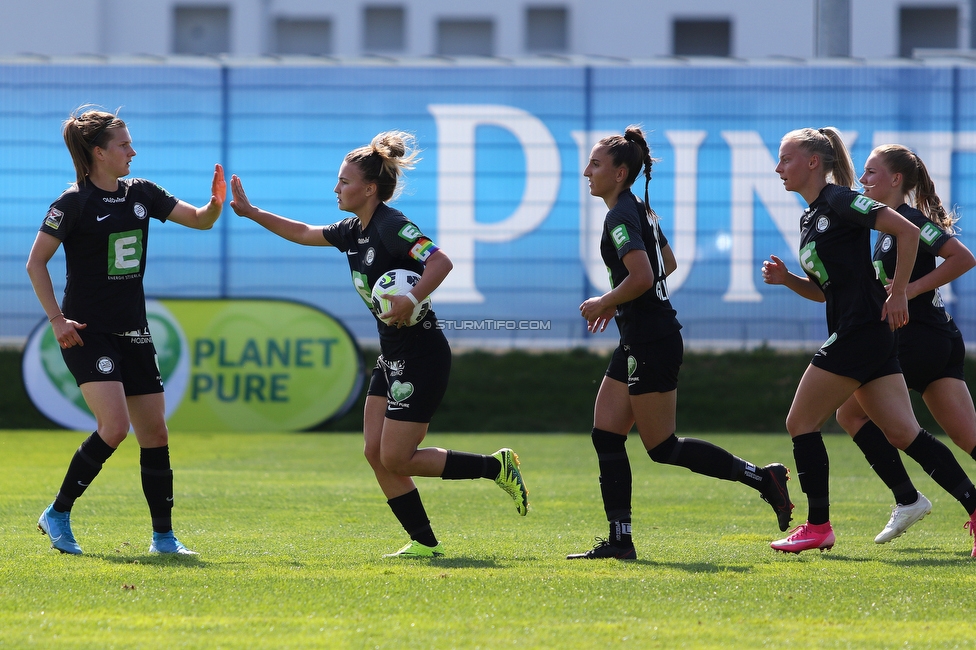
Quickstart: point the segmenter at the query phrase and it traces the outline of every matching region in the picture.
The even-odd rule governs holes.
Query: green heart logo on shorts
[[[628,356],[627,362],[628,366],[628,377],[633,376],[633,375],[637,368],[637,362],[634,356]]]
[[[414,390],[413,384],[409,382],[403,383],[397,380],[392,383],[390,391],[393,398],[397,403],[402,402],[409,398],[413,394]]]

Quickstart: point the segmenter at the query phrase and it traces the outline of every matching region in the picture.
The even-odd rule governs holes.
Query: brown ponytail
[[[82,106],[75,110],[64,122],[62,126],[62,132],[66,146],[71,156],[76,175],[76,183],[82,184],[91,171],[93,158],[92,153],[94,147],[104,147],[111,137],[109,130],[126,127],[125,122],[118,118],[116,114],[93,109],[88,106]]]
[[[918,155],[906,147],[896,144],[887,144],[876,147],[871,154],[880,156],[886,168],[891,174],[902,174],[902,193],[912,195],[914,206],[942,229],[951,234],[955,233],[955,224],[957,217],[954,213],[946,210],[935,190],[935,186],[923,162]]]

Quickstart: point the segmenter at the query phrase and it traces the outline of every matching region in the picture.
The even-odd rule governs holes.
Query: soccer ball
[[[371,293],[371,299],[377,316],[388,311],[390,307],[390,301],[384,296],[397,295],[405,295],[420,281],[421,277],[418,273],[403,269],[395,269],[389,271],[380,277],[373,286]],[[407,326],[412,326],[418,323],[427,315],[431,308],[431,302],[429,297],[425,297],[414,309]],[[388,319],[383,321],[386,325],[390,325],[392,321]]]

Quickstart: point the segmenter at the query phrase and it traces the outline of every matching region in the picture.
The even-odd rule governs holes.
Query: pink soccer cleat
[[[831,549],[836,541],[830,522],[818,525],[811,524],[807,522],[794,529],[787,538],[774,541],[769,546],[775,550],[791,553],[799,553],[806,550],[818,549],[822,551]]]

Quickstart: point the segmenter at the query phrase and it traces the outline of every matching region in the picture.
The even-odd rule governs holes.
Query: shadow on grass
[[[972,562],[971,550],[958,551],[954,550],[950,551],[943,547],[927,546],[905,546],[889,549],[891,553],[906,555],[910,554],[917,557],[902,559],[884,559],[879,561],[892,565],[904,567],[931,567],[954,566],[964,562]],[[923,554],[927,557],[919,559],[918,554]]]
[[[649,560],[639,560],[628,561],[627,564],[632,564],[658,568],[666,568],[684,571],[688,573],[748,573],[753,570],[753,566],[739,566],[697,562],[695,563],[688,563],[672,562]]]
[[[99,559],[114,564],[161,566],[174,566],[203,568],[209,565],[197,555],[161,554],[152,554],[139,555],[99,554],[86,554],[87,556]]]
[[[407,562],[423,562],[431,566],[460,569],[465,568],[501,568],[506,565],[498,564],[495,560],[482,558],[474,558],[458,557],[446,558],[442,557],[440,558],[410,558]]]

